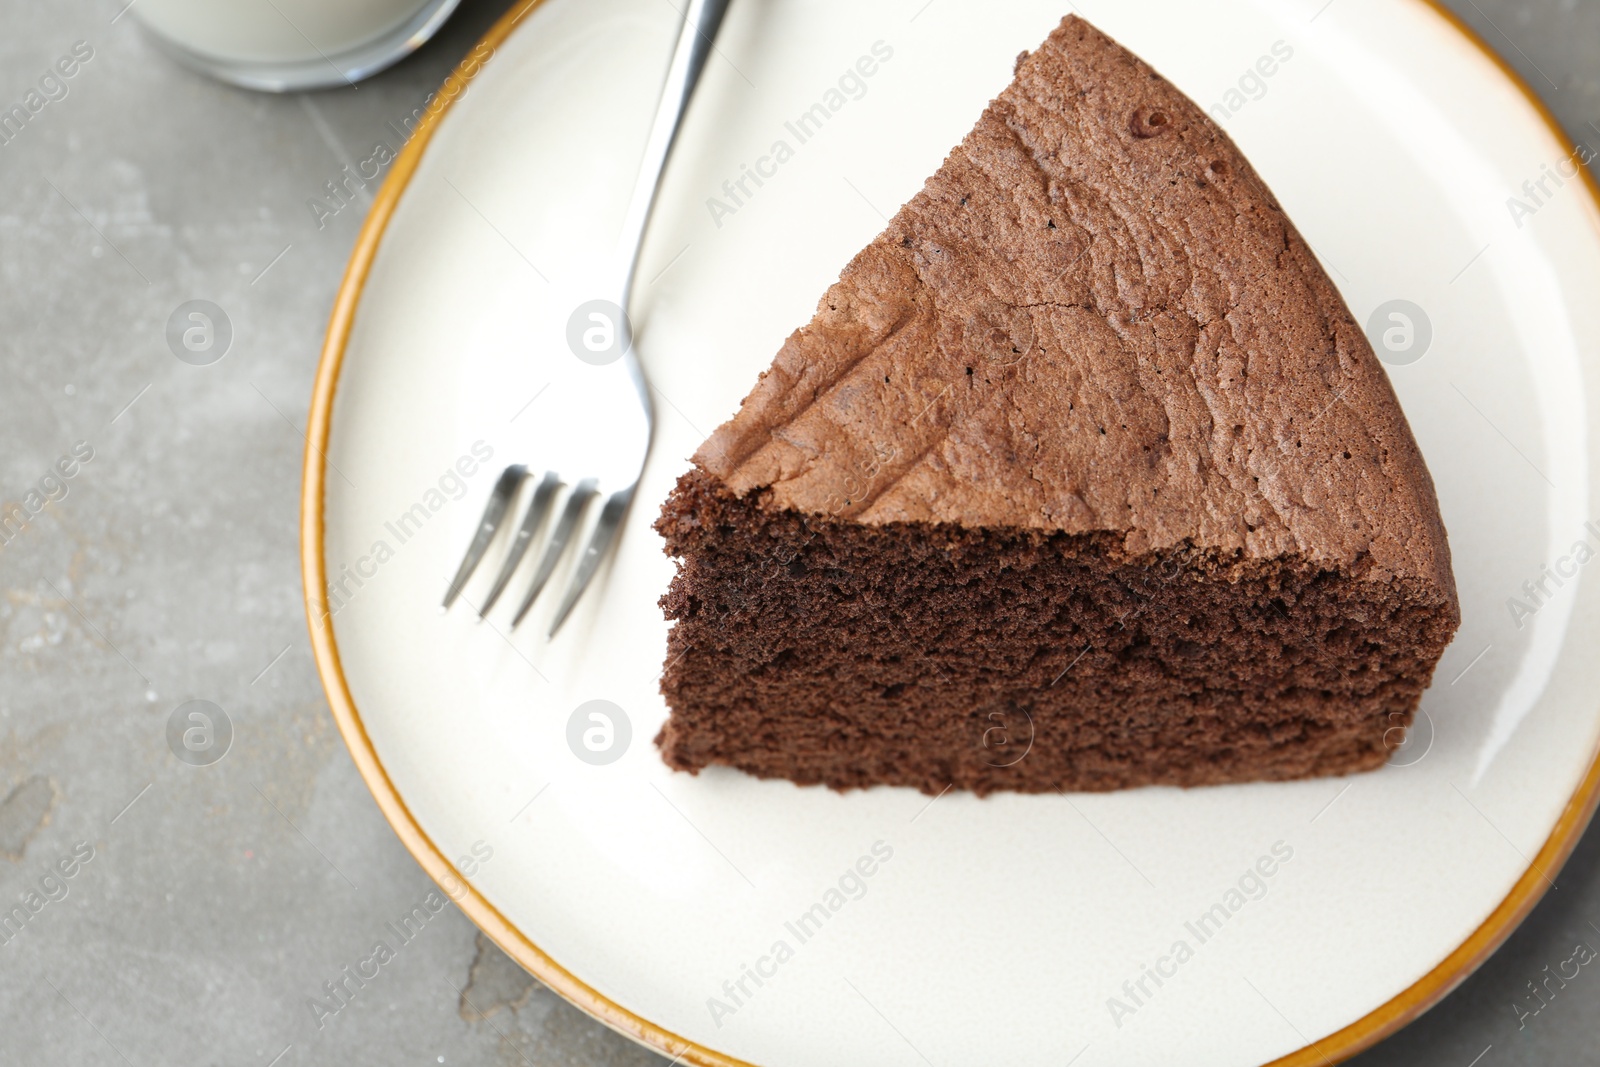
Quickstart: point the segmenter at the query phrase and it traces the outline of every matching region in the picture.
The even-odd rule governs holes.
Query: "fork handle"
[[[627,211],[619,240],[618,257],[622,272],[619,304],[624,310],[628,307],[645,231],[657,196],[666,162],[681,125],[688,103],[712,49],[713,43],[729,4],[729,0],[687,0],[682,23],[654,120],[641,161],[638,177]]]

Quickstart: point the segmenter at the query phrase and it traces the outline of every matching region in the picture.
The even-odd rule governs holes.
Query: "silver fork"
[[[625,398],[618,411],[615,368],[599,367],[583,400],[567,402],[567,415],[578,414],[580,422],[613,433],[621,420],[642,420],[642,425],[629,426],[644,443],[635,463],[623,465],[633,471],[631,482],[609,494],[547,633],[552,638],[570,614],[612,546],[635,493],[650,448],[654,413],[648,384],[632,344],[632,331],[626,314],[644,236],[669,155],[694,88],[706,63],[730,0],[689,0],[621,232],[614,271],[605,296],[620,315],[601,310],[590,313],[621,351],[620,366],[637,398],[637,412]],[[448,610],[485,557],[530,473],[526,463],[506,467],[495,484],[469,547],[445,595],[443,605]],[[532,579],[512,620],[513,629],[522,621],[549,580],[578,529],[588,506],[601,492],[601,477],[582,477],[567,500],[546,543]],[[481,620],[503,594],[553,510],[563,483],[558,471],[547,470],[532,494],[491,590],[477,611]]]

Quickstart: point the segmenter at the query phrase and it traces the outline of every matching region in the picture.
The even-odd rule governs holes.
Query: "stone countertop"
[[[306,1002],[363,954],[386,920],[405,913],[432,888],[381,817],[334,729],[307,645],[298,560],[298,485],[311,383],[331,302],[372,191],[360,188],[338,213],[313,215],[306,203],[382,143],[397,148],[405,121],[500,12],[506,0],[468,0],[433,43],[357,88],[281,97],[235,91],[175,67],[153,52],[116,0],[0,1],[0,106],[10,106],[80,40],[93,51],[69,83],[0,153],[0,498],[19,499],[77,449],[65,494],[0,551],[0,901],[23,895],[58,862],[74,873],[0,953],[0,1064],[309,1063],[606,1064],[665,1062],[580,1014],[528,977],[448,907],[331,1022],[319,1027]],[[1580,940],[1600,937],[1600,825],[1586,835],[1543,903],[1492,959],[1434,1011],[1354,1063],[1457,1067],[1594,1062],[1600,979],[1574,979],[1537,1015],[1519,1019],[1513,1005]],[[1449,0],[1519,70],[1578,139],[1600,145],[1600,4],[1592,0]],[[202,769],[178,764],[167,744],[168,716],[190,699],[224,705],[236,734],[227,759]],[[164,335],[173,308],[196,298],[219,304],[234,329],[229,357],[202,369],[174,360]]]

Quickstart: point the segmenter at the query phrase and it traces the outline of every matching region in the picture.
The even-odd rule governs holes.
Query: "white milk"
[[[263,63],[300,63],[320,60],[355,48],[397,30],[426,6],[431,0],[137,0],[132,10],[152,31],[201,56],[224,62]]]

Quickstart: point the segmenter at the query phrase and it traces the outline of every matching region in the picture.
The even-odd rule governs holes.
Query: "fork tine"
[[[528,471],[524,465],[513,465],[505,468],[493,489],[473,539],[443,600],[443,607],[449,608],[485,554],[510,504]]]
[[[590,500],[598,494],[598,479],[588,477],[578,484],[568,501],[542,557],[532,583],[512,622],[513,629],[520,623],[547,582]]]
[[[554,637],[585,590],[616,536],[637,487],[636,483],[612,494],[606,502],[587,546],[574,574],[565,597],[550,628],[548,636]]]
[[[495,583],[479,609],[480,619],[486,616],[506,587],[529,547],[533,538],[542,526],[550,510],[555,494],[561,484],[559,477],[554,471],[547,471],[535,492]]]

